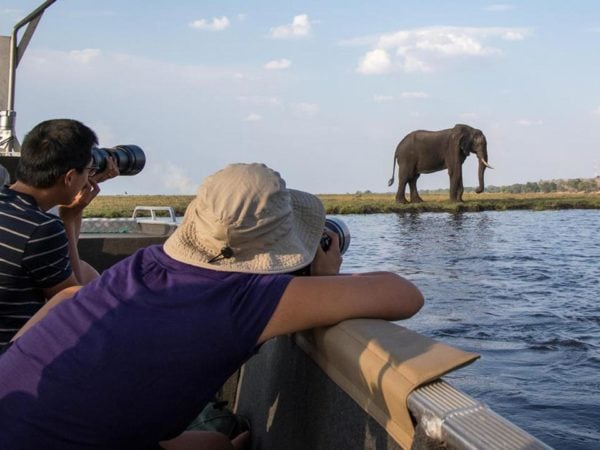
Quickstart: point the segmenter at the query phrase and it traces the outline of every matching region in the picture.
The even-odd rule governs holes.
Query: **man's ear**
[[[78,173],[76,169],[69,169],[63,176],[63,182],[65,185],[70,187],[75,181],[76,175],[77,177]]]

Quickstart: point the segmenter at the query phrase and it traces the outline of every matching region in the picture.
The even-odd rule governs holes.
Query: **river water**
[[[600,210],[562,210],[558,211],[517,211],[466,213],[455,215],[442,213],[354,215],[339,216],[351,229],[352,242],[344,258],[343,271],[391,270],[406,276],[421,288],[426,298],[426,305],[416,316],[406,321],[402,325],[454,346],[481,354],[481,358],[469,366],[444,377],[453,386],[484,402],[498,413],[556,449],[600,449]]]

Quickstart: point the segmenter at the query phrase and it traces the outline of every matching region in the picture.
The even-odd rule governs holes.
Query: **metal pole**
[[[20,154],[20,145],[16,136],[15,129],[16,113],[14,109],[15,86],[16,76],[16,69],[22,57],[45,10],[57,0],[47,0],[19,22],[14,27],[8,43],[9,57],[8,62],[8,74],[7,87],[6,110],[2,110],[4,105],[0,105],[0,164],[4,166],[9,172],[13,176]],[[27,25],[24,35],[19,43],[17,41],[19,29]]]
[[[10,50],[10,62],[8,84],[8,88],[7,111],[14,111],[14,100],[15,86],[16,68],[39,21],[43,13],[52,4],[57,0],[46,0],[46,1],[18,23],[15,26],[11,35]],[[17,36],[19,29],[28,24],[31,26],[26,30],[26,34],[20,45],[17,42]]]

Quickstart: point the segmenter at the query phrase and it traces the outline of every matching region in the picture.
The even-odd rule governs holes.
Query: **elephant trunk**
[[[479,185],[474,192],[479,193],[484,192],[484,173],[487,167],[491,167],[487,162],[487,151],[485,147],[478,151],[477,154],[479,162],[478,167],[478,175]]]
[[[484,163],[482,159],[479,159],[478,172],[479,185],[476,189],[475,191],[476,193],[480,193],[484,191],[484,173],[486,169],[486,165]]]

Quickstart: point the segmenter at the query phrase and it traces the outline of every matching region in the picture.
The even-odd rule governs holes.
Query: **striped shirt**
[[[72,272],[68,252],[68,241],[62,221],[56,216],[41,210],[32,196],[12,190],[5,186],[0,189],[0,348],[7,344],[12,337],[24,324],[45,303],[44,288],[51,288],[68,278]]]

